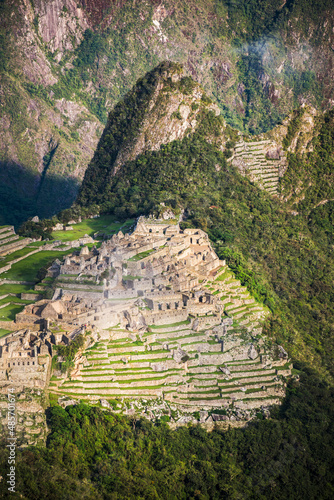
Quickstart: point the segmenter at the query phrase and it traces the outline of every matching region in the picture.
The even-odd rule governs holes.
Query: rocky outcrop
[[[90,25],[84,9],[74,0],[52,0],[47,2],[40,0],[34,3],[34,12],[38,17],[38,33],[51,51],[53,53],[57,52],[56,60],[60,61],[65,51],[71,51],[80,43],[83,33]]]
[[[114,175],[126,161],[132,160],[144,152],[151,150],[159,150],[161,146],[175,140],[182,140],[186,133],[193,132],[198,124],[197,116],[204,106],[201,100],[204,92],[200,85],[193,82],[194,85],[190,92],[184,93],[180,87],[170,89],[170,81],[177,85],[185,75],[183,69],[176,65],[169,64],[164,72],[162,72],[156,83],[155,90],[147,106],[147,110],[141,122],[138,127],[138,133],[130,145],[126,144],[126,147],[121,149],[118,153],[114,166]],[[220,113],[218,106],[211,104],[206,107],[213,110],[218,116]]]
[[[33,201],[40,196],[33,212],[45,216],[71,204],[103,129],[107,114],[145,72],[165,60],[179,61],[184,65],[186,74],[193,76],[216,101],[223,110],[242,120],[246,119],[248,77],[241,75],[237,64],[241,55],[231,48],[229,39],[217,38],[216,34],[228,29],[228,8],[221,6],[222,11],[219,17],[211,1],[200,6],[188,1],[189,16],[185,18],[183,8],[169,0],[162,3],[138,1],[133,6],[124,1],[110,3],[106,0],[37,0],[33,2],[26,0],[5,0],[1,5],[0,30],[7,42],[4,48],[4,69],[1,80],[1,95],[0,160],[3,164],[0,181],[18,197],[30,197]],[[281,116],[289,112],[298,94],[300,103],[315,105],[317,99],[311,85],[312,79],[322,87],[323,98],[321,104],[326,107],[333,103],[333,63],[331,21],[332,13],[327,11],[325,19],[309,22],[309,32],[302,32],[295,17],[289,19],[289,31],[281,33],[274,51],[270,39],[258,45],[245,46],[245,52],[255,54],[260,68],[255,76],[261,85],[260,98],[269,103],[272,111],[279,110]],[[188,102],[182,103],[172,99],[169,105],[175,109],[175,115],[169,124],[170,132],[166,135],[159,126],[168,118],[147,124],[146,131],[138,139],[133,154],[167,141],[183,137],[188,128],[194,129]],[[59,146],[48,169],[42,190],[40,184],[50,140],[58,141]],[[301,78],[301,85],[296,89],[290,89],[291,71],[296,81]],[[316,31],[323,42],[314,47],[311,35]],[[304,57],[305,39],[309,46],[308,58]],[[291,148],[300,147],[298,138]],[[124,161],[122,154],[117,161],[119,165]],[[208,23],[204,26],[201,19],[207,19]],[[12,178],[21,180],[16,185]],[[252,122],[258,118],[252,113]]]

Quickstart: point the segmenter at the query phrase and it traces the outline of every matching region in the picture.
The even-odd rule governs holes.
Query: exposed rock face
[[[258,353],[253,344],[252,343],[248,351],[248,357],[253,360],[257,358],[258,357]]]
[[[35,4],[34,9],[35,13],[39,16],[38,23],[38,31],[42,39],[48,46],[52,53],[57,52],[57,60],[61,59],[65,51],[73,50],[80,42],[82,38],[83,31],[89,27],[87,16],[83,8],[79,6],[77,1],[73,0],[53,0],[46,2],[42,0],[38,0]]]
[[[184,359],[188,358],[187,353],[187,352],[179,348],[174,352],[173,356],[174,362],[175,360],[178,364],[179,363],[183,362]]]
[[[114,166],[114,175],[126,161],[132,160],[145,151],[150,150],[159,150],[161,145],[166,144],[175,140],[182,140],[186,133],[192,132],[196,129],[197,123],[197,115],[201,109],[200,102],[204,92],[200,85],[196,84],[189,96],[181,91],[169,91],[169,79],[174,83],[180,82],[184,74],[182,69],[171,65],[169,69],[163,72],[156,83],[156,89],[152,96],[148,105],[147,110],[139,128],[139,133],[131,144],[120,150],[117,156]],[[217,115],[220,113],[218,106],[211,104],[207,108],[214,110]],[[193,111],[191,106],[197,103],[198,108]]]
[[[126,1],[112,2],[105,0],[35,0],[5,0],[1,5],[0,28],[8,42],[5,52],[6,68],[2,75],[1,94],[0,161],[6,162],[6,168],[2,169],[0,181],[24,197],[30,197],[32,204],[37,199],[36,210],[28,215],[47,215],[71,204],[103,129],[107,114],[141,76],[165,59],[183,62],[187,74],[196,78],[209,94],[213,95],[218,103],[243,119],[247,103],[247,80],[240,76],[237,64],[239,56],[227,41],[223,42],[214,35],[228,29],[228,10],[225,6],[218,16],[215,4],[210,2],[199,5],[188,1],[189,24],[180,5],[168,0],[162,3],[138,1],[133,6]],[[285,49],[272,51],[269,40],[257,53],[262,70],[256,75],[263,88],[263,98],[274,103],[274,107],[286,114],[294,101],[294,92],[284,81],[284,73],[292,70],[299,76],[310,70],[323,85],[325,106],[333,102],[333,64],[331,20],[332,12],[326,12],[326,22],[319,21],[317,26],[311,23],[309,33],[300,33],[296,19],[290,19],[289,32],[281,34]],[[169,137],[158,129],[138,138],[135,153],[156,144],[184,136],[188,127],[193,129],[188,103],[181,104],[174,102],[180,123],[176,117],[171,121]],[[45,168],[51,138],[60,144],[50,164]],[[313,48],[311,32],[323,33],[323,43]],[[304,93],[299,101],[314,104],[312,92]],[[305,39],[309,46],[309,59],[303,57]],[[128,45],[127,51],[123,51],[124,39]],[[208,19],[207,26],[203,26],[202,19]],[[21,180],[16,186],[13,178]],[[121,155],[117,163],[124,161]]]
[[[278,160],[281,158],[282,154],[282,150],[280,147],[276,147],[278,148],[269,149],[266,154],[266,157],[269,159]]]
[[[109,115],[108,122],[93,158],[86,172],[78,200],[79,204],[99,203],[96,198],[102,199],[114,177],[122,172],[122,167],[128,162],[134,160],[146,151],[157,151],[163,146],[175,140],[181,140],[186,136],[195,132],[203,119],[204,114],[214,113],[217,117],[220,113],[218,106],[211,102],[200,85],[189,77],[185,76],[182,66],[171,62],[165,61],[138,81],[134,87]],[[224,140],[223,131],[226,125],[222,118],[219,123],[222,134],[213,135],[208,131],[207,141],[215,141],[219,146]]]
[[[302,154],[303,153],[313,151],[312,139],[318,134],[316,120],[318,112],[314,107],[304,104],[299,111],[291,112],[287,118],[283,121],[282,125],[279,125],[270,132],[269,136],[281,144],[288,133],[289,127],[293,126],[293,133],[287,148],[289,152]],[[281,155],[281,150],[279,147],[279,152]]]
[[[230,370],[226,367],[220,367],[220,369],[224,374],[229,375],[231,374]]]

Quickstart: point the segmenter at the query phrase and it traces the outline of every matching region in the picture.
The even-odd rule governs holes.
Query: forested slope
[[[163,421],[155,425],[145,420],[134,420],[84,405],[72,406],[65,410],[57,405],[47,412],[51,431],[46,448],[32,448],[20,450],[17,458],[16,481],[16,494],[9,493],[4,480],[0,482],[1,498],[46,499],[54,500],[109,499],[203,500],[228,499],[276,500],[329,499],[333,497],[333,391],[307,370],[301,374],[301,383],[291,384],[283,407],[273,413],[271,420],[257,420],[244,429],[232,429],[227,432],[216,430],[209,433],[197,426],[183,427],[172,432]],[[4,471],[7,453],[2,447],[0,466]]]
[[[183,63],[188,75],[198,80],[220,108],[229,124],[252,133],[267,131],[303,101],[324,110],[333,98],[333,31],[333,9],[330,0],[315,3],[308,0],[294,0],[279,4],[274,0],[233,2],[229,0],[144,2],[97,0],[91,2],[66,0],[34,1],[3,0],[0,5],[0,39],[1,108],[0,149],[1,211],[3,222],[16,223],[36,214],[47,217],[71,205],[106,122],[108,113],[141,76],[165,59]]]
[[[334,196],[334,186],[332,176],[333,112],[318,117],[311,151],[302,154],[288,151],[288,168],[281,184],[281,197],[271,196],[240,175],[228,160],[238,135],[210,107],[204,94],[190,105],[193,115],[196,109],[196,126],[188,131],[182,139],[156,144],[154,150],[142,148],[142,153],[131,157],[132,146],[138,141],[147,105],[154,116],[155,108],[150,105],[157,85],[161,94],[156,101],[165,103],[165,115],[171,115],[167,104],[173,97],[162,98],[166,94],[178,95],[185,82],[182,78],[173,84],[171,77],[161,80],[161,72],[175,67],[169,64],[149,73],[115,109],[110,118],[93,159],[88,168],[77,202],[66,216],[77,216],[83,208],[95,205],[103,213],[113,213],[119,218],[124,219],[151,212],[157,214],[169,207],[177,213],[184,209],[184,227],[195,226],[207,231],[220,257],[225,258],[240,279],[273,313],[267,325],[268,335],[283,343],[291,354],[315,366],[324,373],[333,374],[333,338],[334,301],[332,284],[334,279],[332,207]],[[297,130],[297,125],[293,130],[289,127],[285,145],[287,149]],[[115,168],[120,154],[126,163]],[[198,90],[188,82],[190,96]]]

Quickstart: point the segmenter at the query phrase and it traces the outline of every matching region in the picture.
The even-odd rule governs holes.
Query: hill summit
[[[159,212],[159,204],[163,203],[175,207],[187,208],[187,195],[206,191],[206,197],[216,190],[221,181],[226,182],[224,171],[229,163],[242,174],[273,195],[277,194],[279,178],[283,176],[287,165],[283,142],[289,123],[289,119],[270,133],[253,136],[242,133],[226,124],[218,108],[205,93],[201,85],[188,76],[184,76],[182,65],[171,62],[163,62],[141,79],[111,113],[95,154],[86,172],[77,203],[82,206],[99,205],[99,210],[116,213],[123,218],[150,212]]]
[[[198,129],[205,114],[210,113],[216,118],[220,114],[219,109],[206,95],[202,87],[189,76],[184,76],[182,65],[170,62],[163,62],[137,82],[133,88],[109,115],[108,121],[94,156],[86,172],[78,200],[79,204],[99,203],[104,201],[105,195],[116,176],[126,163],[133,161],[140,155],[148,151],[159,151],[161,147],[175,140],[181,140]],[[224,120],[220,117],[219,122],[220,126],[224,125]]]

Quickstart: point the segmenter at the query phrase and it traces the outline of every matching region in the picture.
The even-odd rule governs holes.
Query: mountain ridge
[[[136,2],[136,9],[129,1],[112,4],[108,0],[90,2],[66,0],[38,1],[34,2],[5,0],[1,5],[0,37],[3,41],[1,58],[3,128],[0,137],[2,169],[2,184],[13,194],[7,197],[8,204],[29,195],[29,206],[15,215],[4,206],[2,211],[15,222],[37,214],[45,218],[71,205],[107,120],[107,114],[141,76],[167,58],[184,64],[187,74],[199,80],[206,92],[219,106],[226,120],[234,126],[254,132],[271,128],[294,107],[303,102],[322,108],[329,107],[333,97],[331,84],[332,58],[331,8],[327,1],[313,7],[303,0],[290,2],[277,11],[277,6],[270,0],[259,6],[255,3],[235,5],[231,2],[174,2],[154,3]],[[50,153],[49,140],[59,141],[59,148],[54,156],[42,186],[40,198],[36,204],[36,186],[40,183],[44,157]],[[18,166],[32,179],[29,183],[23,179],[13,185],[12,179]],[[267,15],[262,19],[263,10]]]

